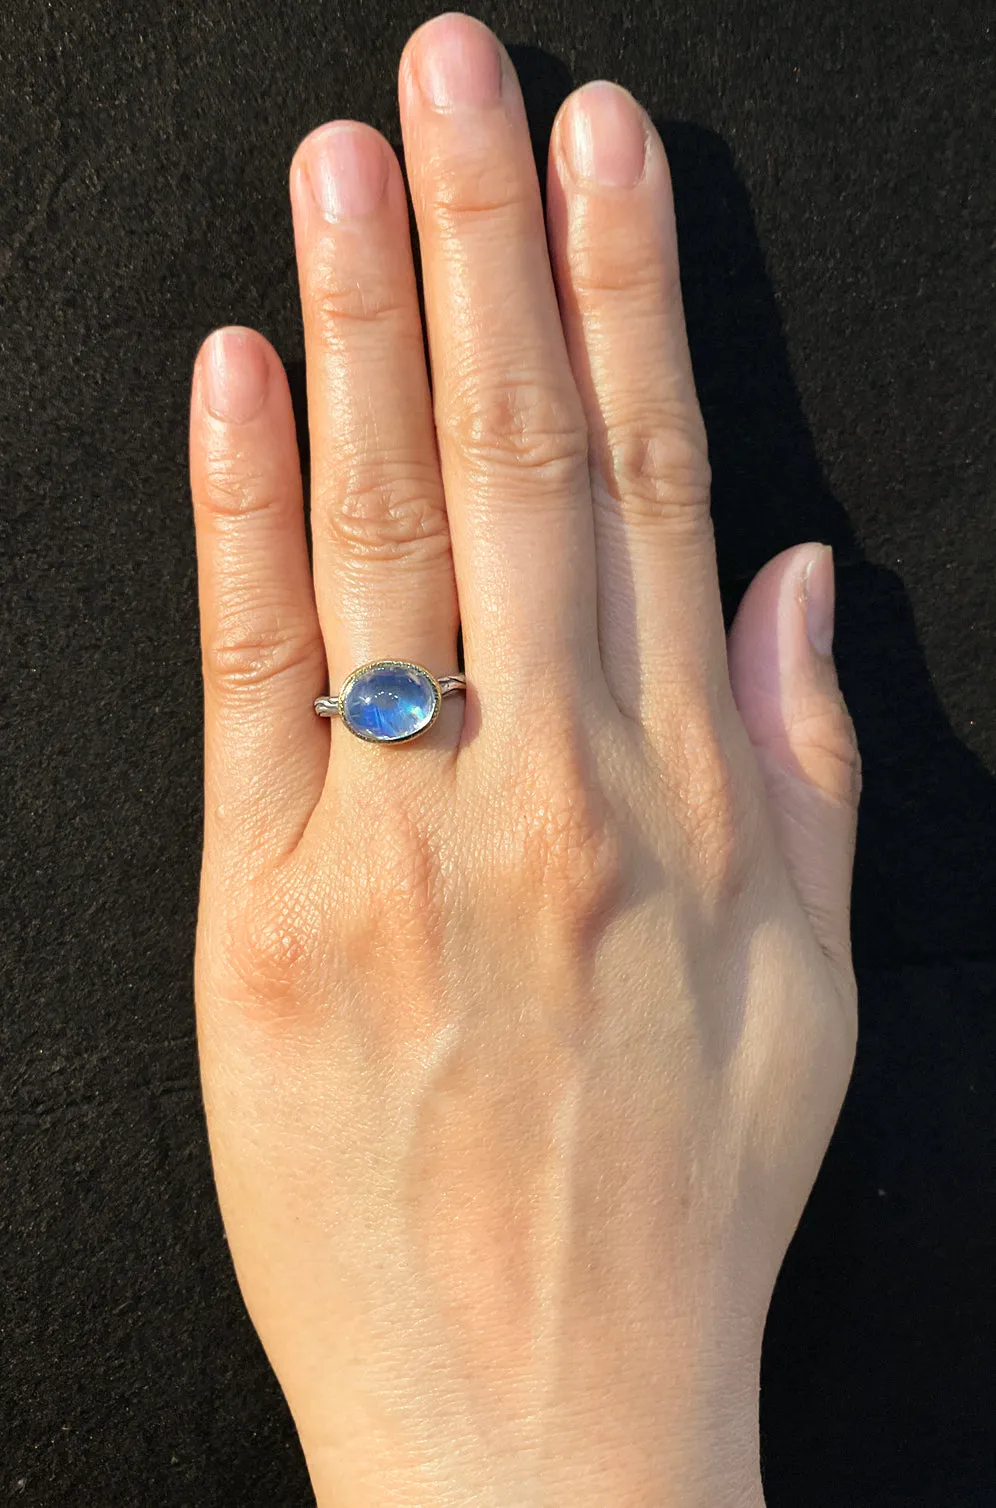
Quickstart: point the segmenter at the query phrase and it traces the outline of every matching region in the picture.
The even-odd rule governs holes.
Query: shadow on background
[[[991,1273],[992,1192],[981,1181],[996,1058],[992,988],[996,914],[996,781],[953,733],[931,683],[904,588],[897,575],[865,559],[844,510],[827,486],[791,373],[782,323],[755,229],[749,198],[723,139],[696,125],[657,120],[674,181],[684,297],[695,376],[709,436],[719,571],[728,617],[755,573],[775,552],[817,538],[833,545],[838,569],[837,662],[865,764],[854,894],[853,940],[862,998],[862,1031],[855,1074],[837,1133],[778,1285],[766,1335],[762,1419],[768,1508],[783,1504],[961,1502],[956,1482],[996,1484],[986,1443],[991,1411],[987,1333],[994,1334]],[[525,95],[542,184],[550,126],[573,81],[563,63],[532,47],[511,47]]]

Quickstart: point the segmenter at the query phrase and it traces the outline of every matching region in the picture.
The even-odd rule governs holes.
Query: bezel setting
[[[443,698],[441,687],[436,677],[425,667],[413,661],[392,658],[368,662],[354,669],[342,684],[337,699],[340,719],[352,735],[364,741],[379,745],[407,743],[427,732],[433,725],[439,714]],[[357,727],[350,719],[346,710],[348,695],[356,681],[374,671],[399,671],[413,672],[428,683],[433,693],[433,705],[431,713],[425,722],[411,732],[381,738],[375,734]]]

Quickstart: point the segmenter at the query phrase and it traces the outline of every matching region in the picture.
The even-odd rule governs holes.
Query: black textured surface
[[[4,13],[0,208],[4,790],[7,805],[3,889],[0,1500],[42,1505],[280,1508],[311,1500],[292,1425],[240,1302],[214,1200],[196,1076],[190,977],[200,833],[200,689],[185,429],[189,367],[200,339],[219,322],[257,324],[277,343],[300,387],[301,340],[286,189],[289,156],[305,131],[337,113],[373,120],[398,146],[394,72],[404,38],[430,9],[300,0],[135,4],[31,0]],[[731,606],[761,560],[795,539],[827,537],[840,553],[839,655],[867,766],[854,910],[863,1028],[855,1079],[829,1156],[779,1284],[766,1344],[762,1417],[769,1508],[967,1508],[996,1503],[992,1427],[996,1005],[996,535],[993,524],[996,23],[989,0],[659,1],[518,0],[477,10],[514,50],[540,139],[569,87],[604,74],[631,86],[661,125],[673,162],[694,356],[713,447],[721,569]]]

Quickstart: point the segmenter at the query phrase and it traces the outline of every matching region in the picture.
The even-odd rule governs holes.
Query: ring
[[[437,678],[422,666],[405,660],[387,659],[364,664],[350,673],[337,695],[320,696],[314,700],[314,711],[321,716],[339,716],[349,731],[363,740],[378,743],[406,742],[428,730],[436,720],[444,697],[466,689],[466,677],[460,673]]]

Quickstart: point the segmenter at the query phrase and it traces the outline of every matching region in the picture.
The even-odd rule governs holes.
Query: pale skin
[[[205,837],[196,961],[197,1022],[205,1106],[220,1203],[243,1297],[291,1408],[320,1508],[759,1508],[758,1365],[770,1290],[826,1149],[850,1073],[857,1030],[847,911],[860,766],[832,663],[833,557],[815,540],[777,556],[750,586],[729,636],[724,632],[709,511],[709,461],[683,324],[668,163],[651,121],[626,91],[601,81],[568,98],[551,134],[545,223],[519,87],[508,56],[482,24],[457,14],[434,18],[409,39],[398,72],[404,153],[421,246],[432,385],[426,370],[401,166],[387,142],[364,123],[336,121],[309,135],[292,159],[290,186],[306,340],[314,570],[309,564],[292,408],[279,357],[257,332],[217,330],[197,354],[192,391],[191,452],[205,683]],[[312,701],[365,661],[396,656],[451,674],[462,623],[468,695],[448,698],[434,727],[408,745],[377,748],[313,713]]]

